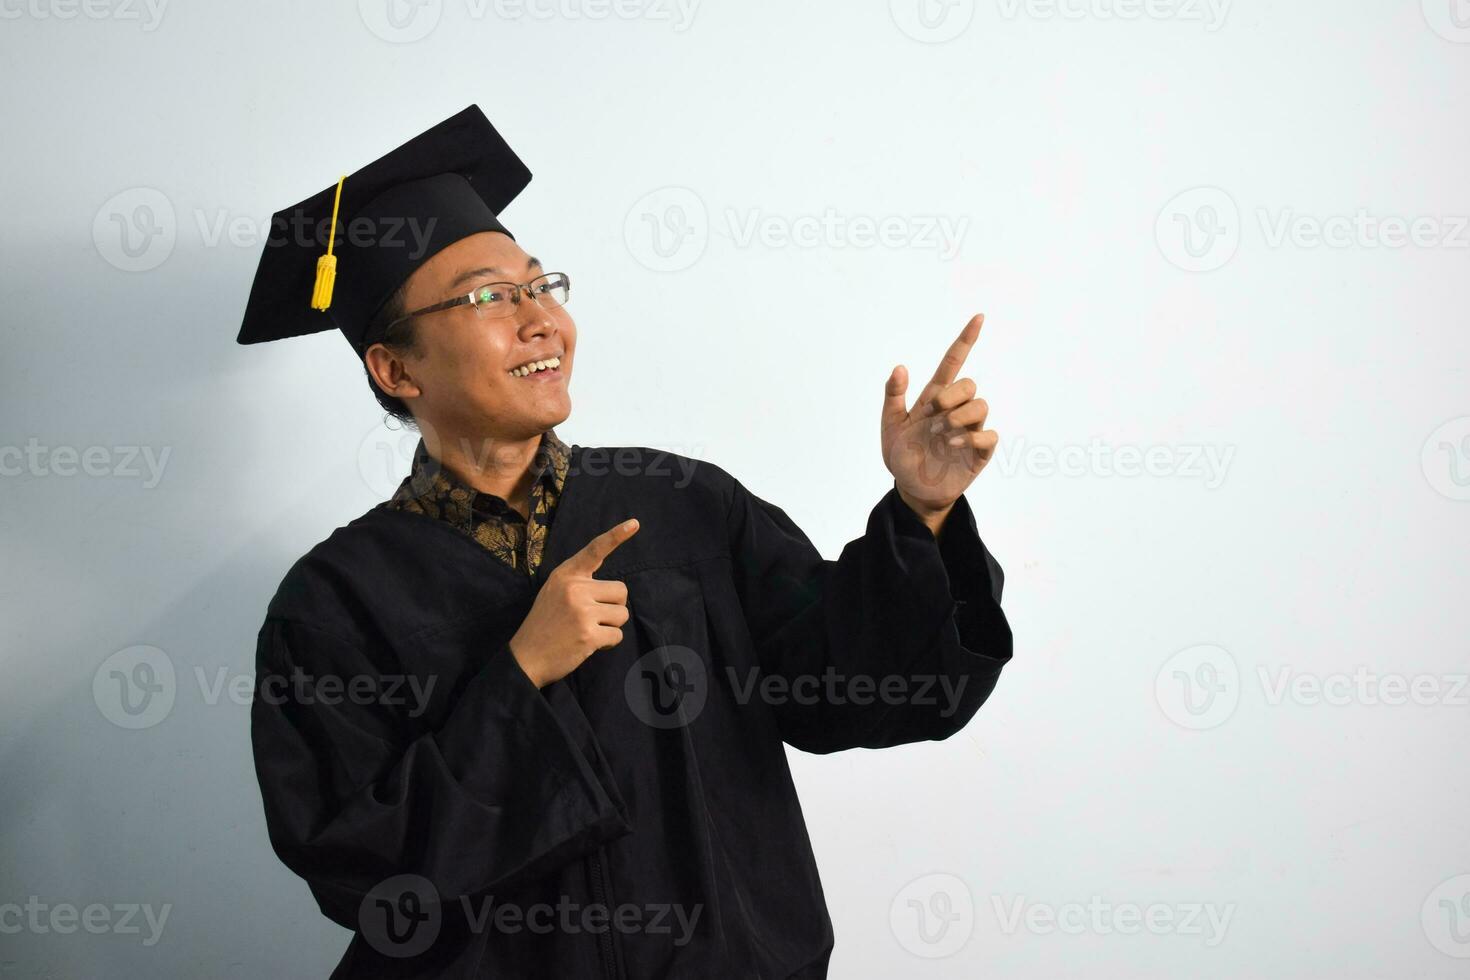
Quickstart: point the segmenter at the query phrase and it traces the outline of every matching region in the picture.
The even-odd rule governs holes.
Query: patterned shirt
[[[529,517],[524,518],[499,496],[475,490],[457,478],[429,454],[422,437],[415,451],[411,471],[387,502],[388,507],[422,514],[443,520],[472,539],[512,569],[532,576],[541,561],[546,536],[565,481],[570,456],[569,447],[550,429],[544,433],[532,460]]]

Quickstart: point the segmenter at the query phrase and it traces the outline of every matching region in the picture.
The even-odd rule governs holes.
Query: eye
[[[503,295],[488,287],[483,287],[478,292],[476,296],[477,303],[486,304],[496,302],[503,299]]]

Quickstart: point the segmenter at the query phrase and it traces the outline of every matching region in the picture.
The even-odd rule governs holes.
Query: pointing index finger
[[[959,371],[977,338],[984,320],[984,314],[977,314],[966,324],[958,338],[951,344],[936,370],[930,383],[932,390],[925,395],[931,395],[953,383]]]
[[[640,525],[637,519],[629,519],[594,537],[580,550],[567,561],[579,573],[589,575],[598,570],[607,557],[636,533]]]

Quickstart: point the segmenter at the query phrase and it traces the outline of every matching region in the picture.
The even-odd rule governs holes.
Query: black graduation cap
[[[418,267],[447,245],[477,232],[496,231],[510,234],[496,216],[529,184],[531,173],[493,127],[478,106],[471,105],[324,190],[272,216],[270,234],[260,258],[237,343],[252,344],[339,328],[360,354],[368,326],[380,307]]]

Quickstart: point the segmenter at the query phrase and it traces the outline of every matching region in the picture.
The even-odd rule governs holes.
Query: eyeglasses
[[[551,309],[563,306],[569,297],[570,281],[566,273],[546,273],[522,284],[507,282],[491,282],[476,287],[467,294],[407,313],[391,322],[390,327],[414,317],[465,305],[473,306],[478,316],[485,318],[497,318],[512,316],[518,308],[522,292],[542,308]]]

